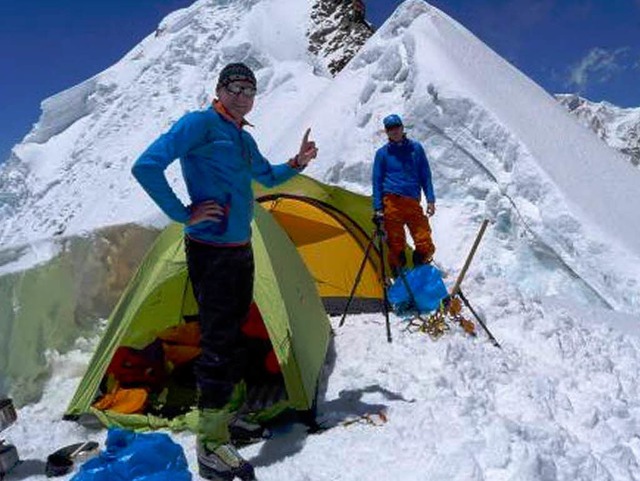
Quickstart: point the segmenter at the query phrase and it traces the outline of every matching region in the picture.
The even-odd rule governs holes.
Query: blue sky
[[[433,5],[442,10],[461,23],[498,53],[551,93],[577,92],[594,101],[606,100],[624,107],[640,107],[640,0],[427,0]],[[367,0],[371,20],[377,23],[402,2],[398,0]]]
[[[606,100],[622,106],[640,106],[640,0],[431,0],[430,2],[463,24],[496,51],[550,92],[579,92],[593,100]],[[6,158],[12,145],[21,140],[38,118],[41,100],[92,76],[110,66],[154,29],[167,13],[190,4],[193,0],[0,0],[0,163]],[[368,19],[379,26],[402,1],[398,0],[366,0]]]

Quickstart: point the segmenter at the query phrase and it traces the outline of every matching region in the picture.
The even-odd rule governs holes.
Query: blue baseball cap
[[[393,114],[386,116],[383,120],[383,124],[385,128],[386,129],[387,129],[398,126],[402,126],[403,124],[402,120],[399,115],[395,114]]]

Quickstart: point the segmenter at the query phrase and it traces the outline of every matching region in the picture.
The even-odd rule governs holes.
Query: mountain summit
[[[431,161],[439,204],[452,205],[453,212],[434,217],[436,239],[442,244],[458,237],[460,228],[442,219],[449,214],[464,226],[484,215],[494,220],[493,259],[501,275],[534,291],[598,299],[604,305],[636,309],[640,306],[640,296],[631,287],[640,281],[640,228],[634,206],[640,202],[640,173],[620,154],[614,151],[579,124],[556,100],[457,22],[421,0],[405,1],[327,88],[296,122],[320,127],[316,131],[322,155],[308,168],[311,175],[368,192],[372,161],[376,148],[386,141],[380,120],[391,111],[401,114],[409,128],[409,135],[424,143]],[[542,267],[548,276],[545,286],[529,280],[529,275]],[[275,144],[290,151],[295,145],[284,136]],[[437,229],[440,221],[449,229]]]
[[[311,25],[309,29],[309,50],[320,58],[332,74],[336,74],[343,69],[359,50],[374,33],[374,27],[365,20],[366,10],[363,0],[317,0],[311,11]]]

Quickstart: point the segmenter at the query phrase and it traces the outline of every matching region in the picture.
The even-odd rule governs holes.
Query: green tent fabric
[[[270,214],[256,204],[253,226],[253,245],[256,267],[254,299],[262,315],[281,368],[287,393],[289,407],[299,410],[308,410],[313,407],[320,375],[329,343],[330,325],[314,282],[291,240]],[[182,225],[171,224],[159,237],[148,253],[111,315],[105,333],[67,410],[66,417],[73,418],[92,411],[91,407],[112,357],[119,346],[142,348],[154,340],[159,332],[182,322],[183,316],[197,314],[197,308],[188,279],[183,246]],[[98,416],[105,424],[134,427],[138,429],[164,426],[176,429],[188,428],[192,425],[189,414],[180,420],[162,421],[150,416],[108,415]]]

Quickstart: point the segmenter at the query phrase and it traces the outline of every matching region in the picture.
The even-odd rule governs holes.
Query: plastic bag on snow
[[[404,272],[405,278],[414,297],[418,310],[422,313],[426,313],[438,309],[441,301],[448,296],[448,291],[443,281],[441,272],[434,266],[428,264],[419,266]],[[400,313],[413,308],[410,295],[402,279],[399,276],[388,290],[388,297],[389,301],[393,306],[395,311]]]
[[[191,481],[192,477],[182,447],[171,440],[167,434],[161,433],[138,433],[121,429],[110,429],[108,433],[105,450],[96,458],[90,460],[85,463],[71,481]]]

